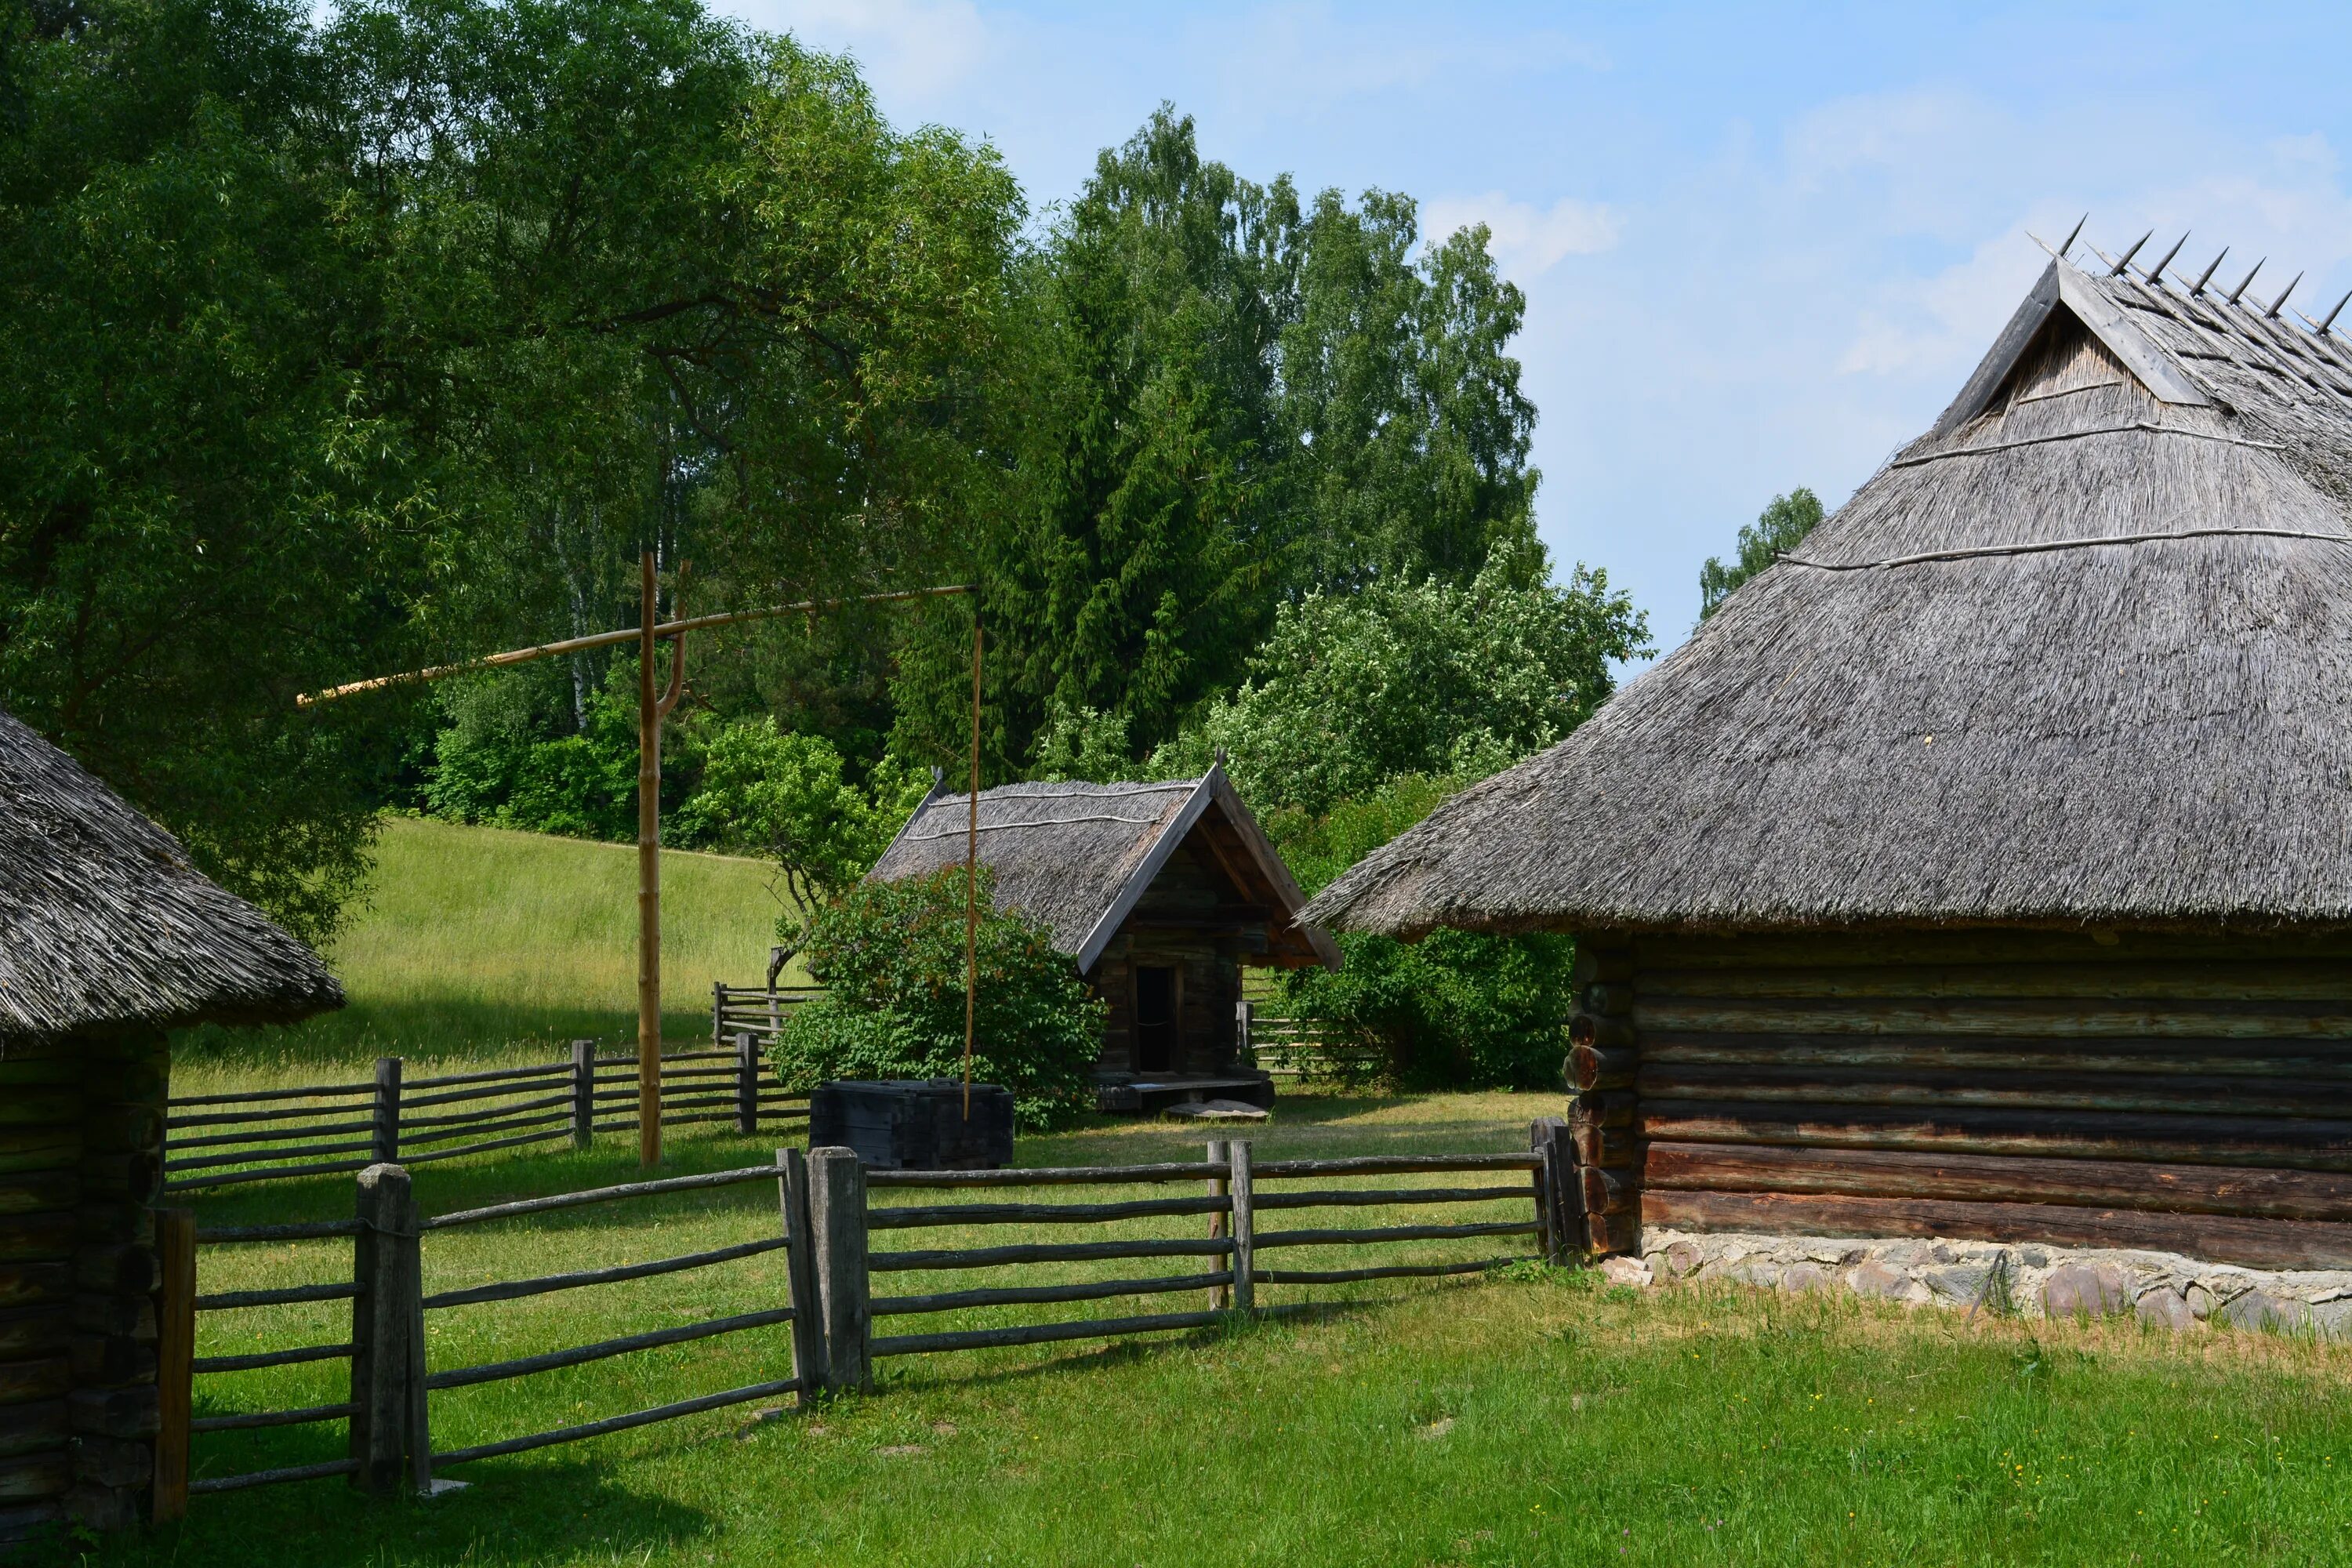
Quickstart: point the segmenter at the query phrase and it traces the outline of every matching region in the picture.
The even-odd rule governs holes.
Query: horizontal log
[[[73,1292],[72,1266],[68,1262],[12,1265],[0,1270],[0,1309],[36,1305],[69,1299]]]
[[[571,1107],[574,1099],[569,1091],[519,1100],[506,1100],[481,1110],[435,1117],[410,1117],[404,1105],[400,1123],[403,1142],[410,1142],[415,1134],[434,1129],[471,1127],[520,1116],[551,1107]]]
[[[2201,1038],[2352,1039],[2352,1002],[2263,1003],[2137,1005],[2088,1001],[2072,1006],[2043,1000],[1887,998],[1848,1001],[1663,997],[1644,990],[1633,1016],[1644,1039],[1654,1032],[1775,1034],[1788,1032],[1855,1034],[1910,1033],[2102,1038]]]
[[[74,1283],[78,1291],[100,1294],[145,1295],[154,1290],[160,1282],[156,1253],[152,1246],[135,1244],[93,1247],[85,1245],[78,1249],[72,1265]]]
[[[869,1341],[868,1352],[872,1358],[989,1348],[1003,1348],[1195,1329],[1221,1323],[1227,1314],[1217,1311],[1196,1311],[903,1336],[877,1336]]]
[[[1581,1201],[1587,1215],[1602,1215],[1632,1212],[1639,1202],[1640,1184],[1631,1171],[1621,1172],[1586,1165],[1580,1170]]]
[[[352,1343],[301,1347],[246,1354],[193,1358],[192,1370],[196,1374],[240,1372],[322,1361],[352,1358],[356,1351]]]
[[[460,1147],[412,1154],[404,1152],[401,1163],[409,1166],[463,1157],[499,1150],[568,1138],[572,1135],[568,1125],[540,1132],[522,1134],[467,1144]]]
[[[191,1137],[167,1137],[167,1154],[176,1155],[184,1151],[241,1145],[262,1145],[334,1136],[349,1133],[372,1131],[375,1124],[372,1118],[345,1122],[268,1127],[261,1131],[226,1132]],[[261,1149],[253,1158],[278,1158],[279,1153]]]
[[[0,1126],[28,1128],[79,1125],[83,1110],[82,1094],[78,1087],[69,1088],[14,1089],[0,1098]]]
[[[69,1259],[76,1249],[78,1227],[74,1213],[65,1212],[13,1216],[0,1220],[0,1264],[7,1264]]]
[[[236,1226],[200,1227],[195,1237],[200,1245],[275,1242],[360,1236],[366,1228],[364,1221],[351,1219]]]
[[[438,1094],[413,1095],[404,1089],[400,1106],[402,1127],[436,1124],[435,1119],[412,1117],[411,1112],[447,1105],[504,1102],[518,1095],[542,1097],[530,1100],[533,1104],[555,1102],[546,1096],[560,1090],[556,1097],[568,1103],[572,1086],[568,1067],[560,1075],[544,1074],[529,1080],[446,1091]],[[493,1103],[485,1115],[519,1108]]]
[[[1257,1231],[1255,1243],[1256,1251],[1299,1246],[1378,1245],[1411,1241],[1448,1239],[1533,1233],[1539,1227],[1532,1218],[1525,1221],[1447,1225],[1404,1226],[1381,1227]]]
[[[342,1173],[363,1169],[374,1162],[364,1157],[338,1161],[237,1172],[208,1173],[165,1184],[163,1190],[169,1193],[189,1192],[268,1180],[291,1180]]]
[[[2352,1170],[2352,1123],[2284,1119],[2004,1110],[1956,1108],[1928,1113],[1859,1108],[1838,1113],[1795,1107],[1660,1100],[1643,1102],[1642,1131],[1652,1142],[1727,1142],[1862,1148],[1916,1148],[1958,1152],[2036,1155],[2322,1170]]]
[[[868,1188],[904,1187],[1013,1186],[1045,1184],[1111,1184],[1166,1182],[1229,1175],[1229,1168],[1222,1163],[1188,1162],[1120,1166],[1042,1167],[1037,1168],[970,1171],[870,1170],[865,1173]]]
[[[1468,1188],[1358,1188],[1300,1192],[1262,1191],[1253,1194],[1253,1205],[1257,1212],[1306,1208],[1332,1207],[1401,1206],[1488,1202],[1529,1202],[1529,1189],[1521,1185],[1506,1187],[1486,1186]]]
[[[482,1141],[486,1136],[540,1129],[560,1123],[569,1129],[572,1119],[568,1109],[529,1115],[488,1117],[444,1126],[443,1130],[414,1135],[405,1125],[401,1129],[400,1146],[404,1162],[413,1150],[425,1151],[462,1140]]]
[[[549,1077],[569,1078],[572,1071],[572,1062],[566,1061],[500,1069],[491,1069],[415,1079],[404,1084],[404,1097],[415,1090],[492,1082],[509,1082],[518,1079]]]
[[[1622,1128],[1633,1125],[1638,1100],[1634,1093],[1624,1091],[1582,1093],[1576,1095],[1570,1107],[1570,1120],[1572,1126]]]
[[[1669,1228],[1864,1237],[1916,1237],[2169,1251],[2214,1262],[2269,1268],[2336,1268],[2352,1266],[2352,1224],[2120,1210],[2039,1204],[1969,1203],[1926,1199],[1656,1190],[1643,1194],[1642,1223]]]
[[[205,1096],[171,1097],[167,1102],[169,1109],[244,1105],[253,1103],[310,1098],[373,1097],[376,1086],[372,1082],[356,1084],[298,1087],[276,1089],[248,1090]]]
[[[1223,1212],[1230,1206],[1230,1199],[1220,1196],[1189,1196],[1100,1204],[981,1204],[868,1208],[866,1227],[870,1231],[949,1226],[1105,1222],[1140,1217]]]
[[[1586,1047],[1605,1052],[1629,1050],[1634,1047],[1637,1037],[1633,1020],[1622,1017],[1604,1017],[1590,1013],[1579,1013],[1571,1017],[1568,1031],[1569,1041],[1572,1047]]]
[[[278,1411],[247,1413],[194,1417],[189,1424],[191,1432],[205,1432],[255,1429],[314,1423],[348,1417],[357,1413],[360,1407],[356,1403],[345,1403]]]
[[[1895,997],[1937,1000],[2052,998],[2069,1001],[2132,1002],[2352,1001],[2352,982],[2342,961],[2305,961],[2284,963],[2251,962],[1895,963],[1646,969],[1641,976],[1643,996],[1664,1000],[1710,998],[1844,999]]]
[[[772,1164],[619,1184],[566,1194],[515,1201],[426,1218],[420,1223],[425,1229],[438,1229],[633,1198],[777,1180],[777,1167]]]
[[[346,1458],[274,1468],[227,1477],[191,1479],[186,1485],[191,1496],[231,1492],[257,1487],[353,1474],[360,1468],[360,1460]]]
[[[1713,936],[1676,935],[1638,939],[1633,948],[1645,986],[1653,975],[1672,970],[1732,967],[1822,968],[1825,962],[1863,965],[1906,963],[1925,965],[2002,963],[2104,966],[2129,963],[2244,963],[2249,954],[2245,935],[2119,931],[2095,932],[2078,922],[2053,926],[1837,933],[1805,931]],[[2261,962],[2345,961],[2352,958],[2352,940],[2342,933],[2265,931],[2261,936]]]
[[[1597,982],[1584,986],[1579,999],[1583,1011],[1603,1017],[1622,1017],[1630,1011],[1633,1001],[1633,991],[1631,985],[1621,983],[1613,984]]]
[[[235,1310],[318,1301],[352,1299],[358,1295],[357,1284],[346,1281],[197,1295],[194,1305],[197,1311]]]
[[[2285,1170],[1916,1152],[1652,1142],[1646,1147],[1643,1184],[1662,1189],[1763,1191],[2033,1203],[2292,1218],[2352,1220],[2352,1175]]]
[[[876,1252],[868,1255],[869,1273],[968,1268],[1042,1263],[1142,1258],[1225,1256],[1234,1249],[1229,1237],[1200,1239],[1135,1239],[1082,1243],[1025,1244],[983,1248]]]
[[[1636,1079],[1640,1094],[1648,1099],[1805,1104],[1971,1106],[2116,1112],[2200,1113],[2225,1108],[2234,1115],[2352,1119],[2352,1081],[2253,1080],[2196,1077],[1951,1072],[1916,1069],[1897,1074],[1875,1069],[1822,1070],[1817,1068],[1758,1065],[1698,1067],[1657,1065],[1645,1061]]]
[[[2004,1036],[1942,1037],[1905,1034],[1846,1036],[1796,1032],[1782,1034],[1659,1033],[1644,1040],[1643,1066],[1687,1067],[1765,1066],[1830,1070],[1954,1071],[1985,1073],[2205,1077],[2245,1080],[2285,1078],[2352,1083],[2352,1042],[2188,1038],[2115,1040]]]
[[[12,1216],[72,1209],[81,1194],[79,1173],[68,1170],[21,1173],[0,1177],[0,1216]]]
[[[431,1465],[439,1468],[576,1441],[758,1400],[798,1393],[803,1385],[794,1378],[754,1384],[595,1421],[507,1440],[432,1454]]]
[[[0,1407],[63,1399],[72,1386],[68,1358],[61,1354],[33,1360],[12,1360],[0,1363]]]
[[[442,1292],[425,1298],[423,1307],[431,1310],[507,1300],[699,1268],[780,1249],[788,1244],[781,1236],[723,1247],[637,1263],[501,1282]]]
[[[1255,1164],[1253,1173],[1255,1180],[1339,1175],[1485,1171],[1526,1171],[1537,1168],[1541,1158],[1529,1151],[1507,1152],[1442,1155],[1408,1154],[1315,1159],[1270,1160]],[[1223,1167],[1216,1167],[1216,1173],[1223,1173]]]
[[[447,1370],[429,1374],[425,1381],[428,1391],[475,1385],[592,1363],[624,1354],[789,1322],[794,1318],[792,1308],[782,1308],[713,1319],[677,1327],[617,1337],[601,1342],[516,1359]]]
[[[66,1447],[72,1435],[67,1404],[61,1397],[37,1403],[0,1405],[0,1457],[11,1458]]]
[[[1614,1168],[1631,1166],[1637,1159],[1638,1139],[1633,1128],[1572,1127],[1570,1136],[1580,1164]]]
[[[373,1144],[367,1139],[213,1155],[188,1159],[167,1159],[163,1169],[168,1179],[184,1180],[194,1172],[283,1161],[304,1161],[371,1150]]]
[[[304,1119],[349,1118],[372,1112],[370,1106],[341,1104],[331,1105],[289,1107],[247,1111],[173,1115],[165,1120],[166,1133],[206,1128],[217,1128],[245,1125],[264,1128]]]
[[[1014,1305],[1055,1304],[1213,1288],[1233,1282],[1231,1269],[1185,1275],[1049,1286],[988,1289],[872,1300],[869,1310],[873,1317],[919,1314]]]
[[[1328,1285],[1391,1279],[1430,1278],[1478,1273],[1520,1262],[1538,1260],[1530,1255],[1517,1255],[1459,1262],[1417,1265],[1395,1265],[1334,1270],[1253,1269],[1253,1279],[1265,1285]]]
[[[1637,1053],[1630,1048],[1608,1049],[1587,1045],[1572,1046],[1567,1057],[1567,1086],[1580,1095],[1596,1090],[1632,1088],[1635,1083],[1639,1059]]]
[[[0,1505],[12,1505],[59,1496],[70,1487],[74,1474],[71,1458],[62,1451],[0,1460]]]
[[[1586,1215],[1586,1247],[1596,1256],[1622,1255],[1638,1251],[1642,1215],[1635,1213]]]

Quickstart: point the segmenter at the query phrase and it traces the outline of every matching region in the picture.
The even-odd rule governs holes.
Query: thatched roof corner
[[[1327,931],[1296,920],[1307,899],[1220,765],[1199,778],[1149,784],[1015,784],[985,790],[979,795],[978,858],[994,872],[994,901],[999,910],[1020,908],[1052,929],[1056,947],[1070,954],[1081,973],[1090,970],[1171,858],[1196,831],[1213,837],[1212,853],[1243,893],[1274,911],[1270,932],[1279,954],[1292,962],[1339,967],[1340,954]],[[867,875],[874,880],[903,879],[961,865],[964,860],[971,796],[934,788]]]
[[[1732,931],[1971,924],[2206,928],[2352,921],[2352,352],[2339,337],[2295,327],[2257,305],[2053,264],[1937,426],[1894,457],[1795,553],[1748,582],[1690,637],[1558,746],[1465,792],[1327,888],[1303,917],[1344,929],[1416,934],[1436,927]]]
[[[58,749],[5,712],[0,712],[0,1055],[7,1040],[131,1024],[167,1027],[199,1022],[289,1022],[344,1005],[341,986],[309,948],[194,869],[181,845]]]

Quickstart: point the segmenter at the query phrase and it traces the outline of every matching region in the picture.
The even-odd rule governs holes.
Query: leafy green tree
[[[1736,559],[1729,564],[1710,556],[1700,568],[1701,619],[1707,619],[1735,589],[1773,563],[1781,554],[1794,549],[1823,518],[1823,509],[1818,498],[1808,488],[1799,487],[1790,494],[1775,496],[1753,524],[1739,529]]]
[[[1221,745],[1238,786],[1260,808],[1297,807],[1315,816],[1403,774],[1481,777],[1558,742],[1614,689],[1610,662],[1647,652],[1646,619],[1601,571],[1579,568],[1565,586],[1549,584],[1524,560],[1535,545],[1504,545],[1468,585],[1382,578],[1355,595],[1312,595],[1278,611],[1273,635],[1251,659],[1251,675],[1234,696],[1213,700],[1179,740],[1155,754],[1152,766],[1162,777],[1194,773]]]
[[[965,887],[961,867],[924,878],[887,883],[861,883],[816,916],[803,950],[808,968],[829,994],[795,1010],[781,1036],[772,1058],[783,1083],[803,1093],[828,1079],[931,1079],[961,1076],[965,1036]],[[1093,1069],[1101,1048],[1105,1005],[1088,994],[1067,957],[1051,945],[1049,930],[1018,911],[995,913],[982,867],[972,1077],[1012,1089],[1020,1125],[1038,1131],[1064,1124],[1093,1105]]]
[[[637,736],[634,668],[615,664],[612,687],[589,694],[585,723],[576,731],[550,726],[533,696],[549,683],[542,679],[490,677],[468,680],[446,690],[445,703],[450,721],[438,734],[424,802],[431,812],[450,820],[582,837],[618,840],[634,837],[636,824]]]

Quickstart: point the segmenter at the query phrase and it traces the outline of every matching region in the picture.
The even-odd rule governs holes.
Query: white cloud
[[[1547,208],[1508,198],[1499,190],[1469,196],[1442,197],[1427,202],[1423,210],[1423,232],[1431,240],[1440,240],[1472,224],[1484,223],[1491,229],[1493,250],[1505,274],[1521,281],[1547,271],[1569,256],[1599,254],[1616,247],[1622,231],[1622,216],[1606,205],[1564,196]]]

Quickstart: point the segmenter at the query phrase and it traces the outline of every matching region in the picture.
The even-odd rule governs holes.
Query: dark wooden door
[[[1178,1039],[1175,969],[1165,965],[1137,965],[1135,972],[1136,1066],[1139,1072],[1168,1072],[1176,1066]]]

